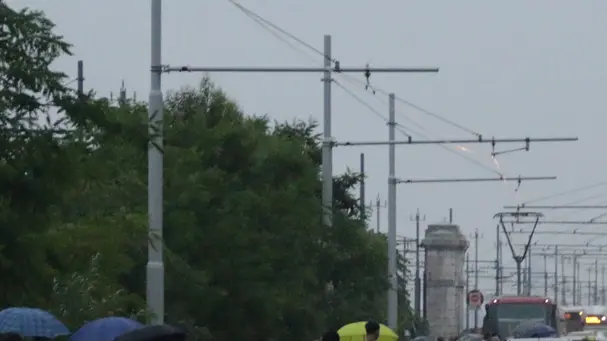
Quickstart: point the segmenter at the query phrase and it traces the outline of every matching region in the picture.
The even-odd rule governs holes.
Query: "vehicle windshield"
[[[504,303],[497,305],[497,317],[499,321],[505,321],[509,320],[514,321],[524,321],[548,322],[549,315],[549,305],[542,303]]]
[[[494,320],[496,331],[502,339],[512,337],[515,331],[520,326],[525,324],[544,323],[552,326],[556,324],[550,321],[551,313],[550,305],[542,303],[500,303],[491,306],[491,312],[488,312],[490,319],[487,321]]]

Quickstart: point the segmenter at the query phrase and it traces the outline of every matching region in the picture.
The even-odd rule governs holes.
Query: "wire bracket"
[[[376,91],[373,86],[372,86],[370,81],[371,73],[370,66],[368,62],[366,65],[366,70],[364,71],[365,83],[365,90],[368,91],[370,91],[374,96],[376,93]]]
[[[496,142],[498,141],[492,140],[492,143],[491,141],[492,149],[491,155],[494,159],[497,155],[502,155],[511,153],[519,151],[523,151],[528,152],[530,149],[530,138],[526,138],[524,142],[525,143],[524,147],[509,149],[498,151],[496,151]]]

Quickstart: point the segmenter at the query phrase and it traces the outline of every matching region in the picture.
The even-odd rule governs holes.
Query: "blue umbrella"
[[[115,338],[124,334],[143,327],[143,324],[128,318],[120,317],[107,317],[92,321],[87,323],[74,333],[70,338],[71,341],[113,341]]]
[[[15,333],[25,337],[35,337],[54,338],[63,335],[68,335],[69,331],[65,325],[48,312],[35,308],[13,307],[0,311],[0,334],[9,333]]]
[[[557,333],[555,329],[548,325],[541,323],[536,323],[534,324],[523,327],[523,325],[515,334],[517,338],[541,338],[556,337]]]

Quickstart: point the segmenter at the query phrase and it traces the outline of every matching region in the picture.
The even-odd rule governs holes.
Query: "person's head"
[[[332,331],[328,331],[323,335],[321,340],[324,341],[340,341],[340,337],[338,333],[336,331],[330,330]]]
[[[445,338],[440,336],[438,338],[437,336],[437,341],[445,341]]]
[[[380,324],[374,321],[368,321],[365,326],[366,334],[366,341],[375,341],[379,338],[380,328]]]

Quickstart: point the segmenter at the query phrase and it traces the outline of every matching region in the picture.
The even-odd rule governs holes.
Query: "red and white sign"
[[[476,309],[480,307],[484,302],[484,297],[482,293],[478,290],[472,290],[467,293],[467,301],[468,307],[472,309]]]

